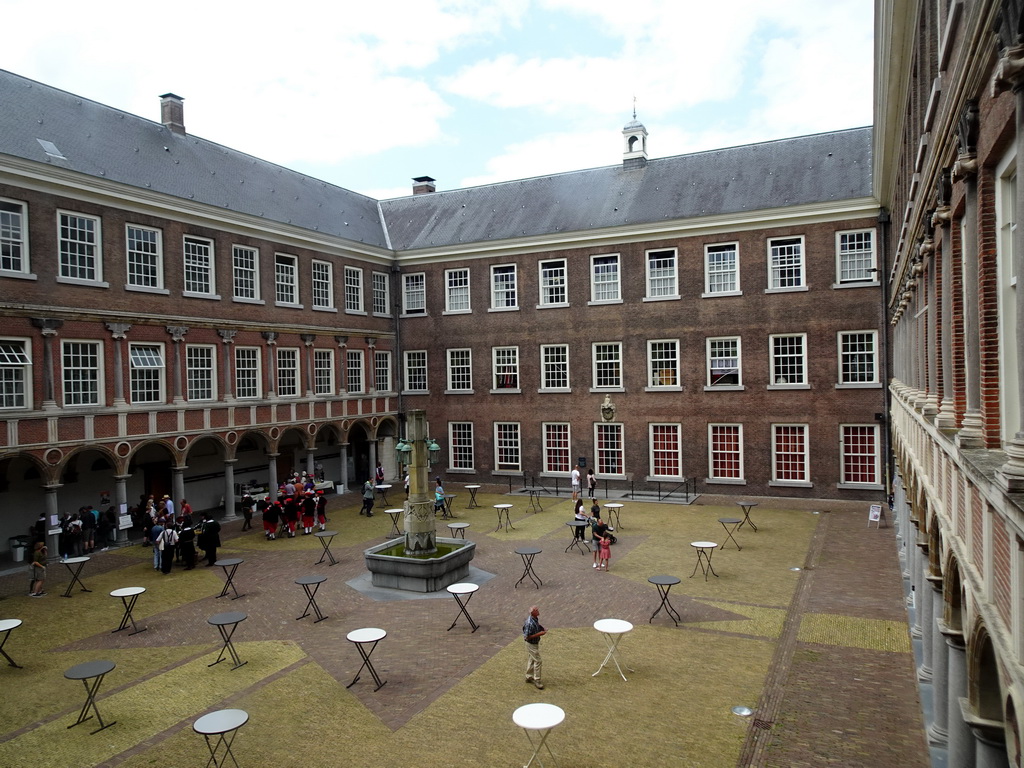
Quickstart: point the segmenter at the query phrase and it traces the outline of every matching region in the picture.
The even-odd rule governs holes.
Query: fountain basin
[[[450,549],[449,553],[436,556],[425,556],[409,557],[402,555],[382,554],[385,550],[405,544],[403,538],[394,539],[364,550],[364,560],[374,586],[424,593],[439,591],[451,584],[465,580],[469,573],[469,564],[475,554],[475,542],[458,539],[435,537],[438,548]]]

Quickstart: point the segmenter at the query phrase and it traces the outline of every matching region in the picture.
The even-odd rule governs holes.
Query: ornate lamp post
[[[429,493],[429,464],[440,459],[440,448],[436,441],[427,437],[425,410],[411,410],[407,421],[409,438],[398,440],[395,450],[399,466],[407,464],[410,481],[409,499],[404,502],[405,538],[405,555],[430,554],[436,552],[436,520],[433,501]]]

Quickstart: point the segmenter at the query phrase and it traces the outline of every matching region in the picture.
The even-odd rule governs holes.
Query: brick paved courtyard
[[[340,531],[331,546],[339,565],[315,564],[323,550],[313,536],[267,542],[259,530],[240,533],[240,521],[226,522],[221,557],[244,558],[236,577],[241,599],[217,598],[224,583],[221,568],[154,572],[149,547],[135,546],[96,554],[82,573],[88,592],[59,597],[68,581],[64,566],[51,564],[46,599],[27,598],[27,570],[0,576],[0,618],[23,619],[4,649],[24,668],[2,667],[0,766],[193,766],[209,757],[191,725],[201,714],[221,708],[243,708],[251,715],[234,745],[241,766],[522,766],[531,753],[525,735],[510,720],[515,707],[538,700],[559,705],[567,716],[549,738],[563,768],[605,766],[905,766],[928,766],[893,530],[868,528],[865,505],[760,503],[752,515],[760,530],[741,529],[735,536],[744,549],[716,549],[712,562],[718,576],[689,578],[697,561],[689,541],[725,538],[718,518],[738,512],[731,499],[705,496],[692,506],[626,500],[609,573],[593,571],[590,556],[567,551],[572,503],[566,498],[543,498],[544,511],[530,513],[528,499],[485,485],[478,509],[465,510],[468,494],[459,487],[453,508],[477,545],[472,578],[482,585],[468,606],[480,629],[473,634],[464,618],[447,632],[459,609],[448,594],[416,599],[384,599],[364,586],[363,548],[384,541],[391,524],[386,514],[360,518],[355,494],[332,499],[330,528]],[[92,736],[90,722],[69,730],[85,698],[81,683],[62,677],[68,667],[95,658],[117,662],[98,695],[99,710],[116,725]],[[523,683],[525,655],[519,630],[532,603],[549,631],[542,643],[545,691]],[[381,627],[389,632],[372,657],[385,686],[376,692],[368,674],[346,690],[360,663],[345,633],[360,627]],[[600,618],[623,618],[635,626],[619,646],[628,682],[609,669],[592,677],[607,649],[592,624]],[[233,670],[227,662],[208,668],[222,647],[208,616],[227,610],[247,613],[233,638],[245,666]],[[146,632],[112,634],[122,615],[121,603],[108,592],[124,586],[146,586],[134,613]],[[662,614],[649,624],[659,596],[647,578],[658,573],[678,576],[670,599],[683,618],[678,628]],[[307,601],[295,579],[316,573],[327,577],[317,597],[326,621],[297,620]],[[523,570],[517,546],[541,547],[534,566],[544,586],[515,585]],[[511,500],[514,530],[496,532],[493,504]],[[749,718],[731,713],[735,704],[755,710]]]

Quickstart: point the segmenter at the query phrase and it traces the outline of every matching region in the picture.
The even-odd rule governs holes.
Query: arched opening
[[[223,444],[214,437],[206,436],[197,439],[189,446],[186,456],[187,472],[183,478],[184,484],[184,495],[195,512],[219,508],[223,502],[225,491],[225,449]]]
[[[150,495],[158,499],[173,492],[172,483],[172,468],[174,464],[174,457],[169,447],[162,442],[151,442],[140,447],[132,456],[128,472],[131,476],[128,482],[127,497],[130,503],[133,498],[144,499]]]
[[[353,472],[349,478],[349,487],[358,487],[372,476],[369,448],[369,436],[365,427],[362,423],[356,423],[349,430],[350,459]]]

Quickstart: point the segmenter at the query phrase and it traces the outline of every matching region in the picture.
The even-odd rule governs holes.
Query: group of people
[[[207,566],[213,566],[217,559],[217,550],[221,544],[220,537],[221,526],[209,512],[200,513],[201,520],[197,523],[193,521],[193,514],[187,504],[183,499],[182,510],[188,507],[188,511],[181,514],[175,518],[167,515],[158,515],[152,526],[148,529],[146,538],[153,549],[153,568],[169,575],[175,563],[183,565],[185,570],[192,570],[197,564],[197,549],[202,550]]]
[[[580,497],[575,500],[574,517],[577,522],[585,522],[587,525],[576,525],[575,530],[575,537],[581,541],[586,541],[585,536],[588,527],[591,532],[590,548],[593,553],[593,568],[600,570],[607,571],[611,555],[611,544],[615,543],[614,530],[602,520],[600,506],[594,501],[591,506],[589,512],[584,509],[584,502]]]
[[[62,558],[77,557],[91,554],[99,549],[104,550],[116,542],[118,526],[115,506],[109,505],[102,513],[94,506],[84,506],[74,513],[65,513],[59,521],[60,533],[58,539],[58,549]],[[45,540],[46,529],[45,516],[41,515],[33,530],[33,544]]]
[[[579,465],[578,464],[573,467],[570,477],[572,490],[572,498],[574,502],[581,498],[582,477]],[[593,468],[588,466],[586,476],[588,495],[592,503],[596,503],[597,482],[597,478]]]
[[[279,537],[295,538],[300,522],[304,535],[311,535],[317,528],[321,531],[326,529],[327,500],[323,492],[297,487],[291,483],[286,483],[282,488],[276,501],[264,498],[254,502],[250,496],[243,497],[242,502],[244,521],[242,531],[250,529],[253,510],[260,513],[266,540],[275,540]]]

